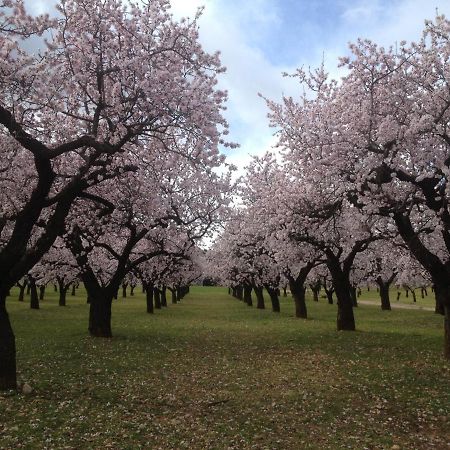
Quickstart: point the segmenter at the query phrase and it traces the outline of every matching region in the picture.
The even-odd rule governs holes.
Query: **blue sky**
[[[205,10],[200,22],[200,37],[207,50],[221,50],[223,63],[229,69],[222,77],[220,85],[229,91],[227,118],[230,124],[230,138],[242,145],[239,149],[228,152],[229,160],[241,168],[249,162],[249,154],[262,154],[274,144],[273,130],[268,127],[267,108],[258,93],[275,100],[281,99],[282,94],[296,95],[298,87],[294,79],[282,78],[282,72],[293,73],[297,67],[316,67],[324,60],[327,69],[333,77],[339,78],[338,57],[348,53],[348,43],[360,37],[369,38],[384,46],[394,45],[401,40],[419,40],[425,19],[433,19],[437,10],[450,18],[450,0],[224,0],[172,0],[174,16],[192,16],[198,6],[205,5]]]
[[[229,100],[226,116],[230,124],[230,139],[241,144],[240,148],[229,153],[229,160],[241,168],[249,161],[249,154],[262,154],[275,143],[272,130],[268,127],[267,108],[258,93],[274,100],[280,100],[283,93],[295,96],[298,88],[294,79],[282,77],[282,72],[293,73],[297,67],[316,67],[324,60],[327,69],[336,79],[340,76],[337,66],[338,57],[346,54],[348,43],[360,37],[369,38],[384,46],[394,45],[401,40],[419,40],[425,19],[435,17],[436,9],[450,18],[450,0],[171,0],[174,17],[193,16],[199,6],[204,6],[205,10],[200,20],[200,37],[205,48],[209,51],[221,50],[223,63],[228,71],[220,78],[220,87],[229,91]],[[50,0],[25,0],[33,12],[42,12],[48,10],[54,2]]]

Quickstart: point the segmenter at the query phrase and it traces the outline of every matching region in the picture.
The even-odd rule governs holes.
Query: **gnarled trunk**
[[[166,288],[164,285],[163,288],[161,290],[161,303],[162,307],[166,307],[168,306],[167,303]]]
[[[263,293],[263,288],[260,286],[254,286],[253,290],[254,289],[257,300],[257,309],[265,309],[265,303]]]
[[[252,290],[252,286],[248,284],[245,284],[243,287],[243,299],[245,303],[249,306],[253,306],[252,298],[251,294]]]
[[[332,278],[337,300],[338,311],[337,312],[337,330],[354,331],[355,329],[355,323],[352,300],[350,294],[351,287],[349,277],[349,273],[345,272],[341,268],[338,260],[328,258],[327,265]]]
[[[298,318],[302,318],[307,319],[307,309],[305,299],[305,292],[306,290],[302,281],[296,280],[290,277],[289,281],[289,285],[294,302],[295,306],[295,316]]]
[[[272,306],[272,311],[275,312],[280,312],[280,311],[279,290],[277,289],[272,288],[269,286],[265,286],[270,298]]]
[[[29,278],[30,294],[30,308],[33,309],[38,309],[40,308],[39,301],[36,284],[34,278],[30,276]]]
[[[154,305],[153,301],[154,297],[154,288],[152,284],[146,282],[145,287],[146,299],[146,303],[147,313],[152,314],[154,313]]]
[[[111,319],[112,295],[100,291],[100,292],[95,295],[90,295],[89,325],[89,332],[91,336],[96,337],[112,338]]]
[[[158,288],[154,288],[154,297],[155,307],[156,309],[160,309],[162,308],[161,303],[160,291]]]
[[[45,285],[41,285],[39,288],[39,300],[44,300],[45,293],[46,287]]]
[[[17,389],[16,356],[15,336],[13,332],[6,308],[6,293],[0,293],[0,390]]]

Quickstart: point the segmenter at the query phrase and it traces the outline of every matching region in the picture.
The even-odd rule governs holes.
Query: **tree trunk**
[[[55,293],[58,292],[58,288],[57,284],[54,283],[53,285],[54,287],[54,291]]]
[[[437,297],[435,293],[435,312],[436,314],[445,315],[445,309],[443,303],[439,301],[438,296]]]
[[[76,295],[76,285],[75,282],[72,286],[72,290],[71,295],[74,296]]]
[[[38,309],[40,308],[39,301],[36,284],[34,278],[30,277],[29,281],[30,291],[30,308],[33,309]]]
[[[22,285],[19,284],[19,294],[18,301],[19,301],[23,302],[24,300],[25,291],[28,284],[28,283],[25,279]]]
[[[240,285],[236,287],[237,291],[237,298],[242,301],[243,299],[243,287]]]
[[[284,286],[283,289],[283,297],[287,297],[287,286]]]
[[[265,303],[263,293],[263,288],[260,286],[256,287],[254,287],[255,294],[257,299],[257,309],[265,309]]]
[[[303,283],[295,283],[294,280],[290,280],[290,287],[291,293],[293,297],[295,305],[295,316],[298,318],[302,318],[307,319],[307,310],[305,298],[305,292],[306,290]]]
[[[384,310],[391,310],[391,307],[389,295],[389,285],[386,283],[382,282],[378,282],[381,302],[381,309]]]
[[[171,298],[172,304],[177,304],[178,300],[177,299],[177,293],[176,288],[172,288],[174,289],[171,289]]]
[[[444,355],[446,359],[450,360],[450,305],[445,305],[444,309],[445,313],[444,320]]]
[[[313,297],[313,301],[318,302],[319,300],[320,287],[319,289],[314,288],[310,288],[312,289]]]
[[[280,312],[280,305],[278,289],[274,289],[266,285],[266,289],[270,297],[270,298],[272,305],[272,311],[275,312]]]
[[[154,305],[153,301],[154,295],[154,288],[150,283],[145,285],[146,297],[146,301],[147,313],[152,314],[154,313]]]
[[[157,309],[161,309],[161,302],[160,291],[158,288],[154,288],[154,296],[155,308]]]
[[[334,289],[325,289],[325,291],[327,298],[328,304],[334,305],[333,304],[333,297]]]
[[[12,389],[17,389],[16,357],[16,353],[15,338],[6,308],[6,294],[0,294],[0,391]]]
[[[112,338],[111,319],[112,295],[95,295],[97,296],[90,295],[89,327],[89,332],[92,337]]]
[[[134,293],[135,285],[130,285],[130,296],[134,296]]]
[[[357,296],[356,291],[357,291],[356,287],[352,286],[350,288],[350,295],[352,302],[352,306],[354,307],[358,307]]]
[[[333,286],[336,294],[338,310],[337,313],[337,330],[354,331],[355,329],[355,323],[352,300],[350,297],[350,287],[349,273],[341,268],[338,260],[336,259],[328,258],[327,265],[333,281]]]
[[[39,288],[39,300],[44,300],[46,286],[45,285],[41,285]]]
[[[249,306],[253,306],[252,298],[251,294],[252,290],[252,286],[250,285],[245,284],[243,288],[243,299],[245,303]]]
[[[128,284],[124,283],[122,285],[122,298],[126,298],[127,296],[127,288]]]
[[[168,305],[167,303],[166,288],[164,285],[163,288],[161,290],[161,303],[162,307],[167,307]]]

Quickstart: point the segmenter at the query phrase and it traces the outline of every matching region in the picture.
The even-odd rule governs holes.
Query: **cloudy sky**
[[[450,17],[450,0],[172,0],[172,8],[176,16],[192,16],[199,6],[204,5],[205,9],[200,22],[201,39],[207,50],[221,50],[222,60],[227,69],[221,80],[221,86],[229,91],[227,118],[231,127],[231,138],[242,146],[238,149],[229,152],[229,160],[241,167],[249,161],[248,154],[261,154],[274,143],[273,132],[268,126],[267,111],[264,101],[258,96],[258,92],[272,99],[280,99],[283,93],[295,96],[297,87],[295,80],[282,77],[282,72],[293,73],[296,67],[316,67],[324,59],[327,71],[338,78],[337,58],[348,53],[348,43],[360,37],[369,38],[387,47],[403,40],[419,40],[425,19],[432,19],[437,11]]]
[[[283,72],[293,73],[297,67],[317,67],[324,58],[327,70],[335,77],[339,77],[337,58],[347,53],[348,42],[354,41],[359,37],[369,38],[382,45],[389,46],[403,40],[419,40],[425,19],[432,19],[437,11],[450,17],[450,0],[171,0],[173,13],[177,17],[192,17],[200,6],[206,7],[200,21],[200,34],[204,47],[209,51],[221,50],[223,63],[228,71],[220,79],[221,88],[229,91],[227,118],[230,124],[230,138],[242,146],[238,149],[229,152],[229,161],[241,168],[249,161],[248,154],[261,154],[274,143],[273,132],[268,126],[266,105],[258,93],[274,100],[280,99],[283,93],[295,96],[297,87],[295,80],[281,77]],[[53,4],[53,0],[26,0],[34,12],[43,12]]]

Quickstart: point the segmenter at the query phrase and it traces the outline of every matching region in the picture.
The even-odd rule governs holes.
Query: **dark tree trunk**
[[[356,287],[352,286],[350,288],[350,295],[352,302],[353,307],[358,307],[357,297],[356,290],[357,290]]]
[[[29,277],[30,295],[30,308],[33,309],[40,309],[39,300],[36,284],[35,281],[33,277]]]
[[[265,309],[265,303],[263,293],[263,287],[259,286],[254,286],[254,289],[257,300],[257,309]]]
[[[295,314],[297,318],[302,318],[307,319],[307,310],[305,298],[305,294],[306,290],[304,286],[296,287],[290,286],[291,291],[295,304]]]
[[[327,265],[331,275],[337,299],[337,330],[354,331],[355,329],[355,323],[352,300],[350,296],[350,292],[349,269],[345,272],[341,267],[338,259],[328,256]]]
[[[313,301],[318,302],[319,300],[320,287],[319,289],[317,289],[313,287],[310,289],[312,289],[313,297]]]
[[[66,306],[66,298],[68,287],[68,286],[64,288],[60,288],[59,293],[59,306]]]
[[[287,297],[287,286],[284,286],[283,289],[283,297]]]
[[[76,287],[77,287],[75,283],[72,285],[72,288],[71,295],[74,296],[76,295]]]
[[[231,289],[232,288],[228,287],[228,295],[232,294],[231,293]]]
[[[177,292],[176,288],[172,288],[174,289],[171,289],[171,298],[172,304],[177,304],[178,300],[177,299]]]
[[[242,301],[243,301],[243,287],[240,285],[236,287],[237,293],[237,298]]]
[[[57,284],[53,284],[54,287],[54,291],[55,293],[58,292],[58,288]]]
[[[450,304],[449,306],[448,304],[444,306],[444,356],[448,359],[450,360]]]
[[[24,300],[25,291],[28,284],[28,281],[26,280],[24,280],[22,284],[18,284],[19,288],[19,294],[18,301],[19,301],[23,302]]]
[[[437,294],[435,289],[433,285],[432,290],[435,295],[435,313],[438,314],[445,316],[445,310],[444,305]]]
[[[161,304],[161,300],[160,291],[158,288],[154,288],[154,297],[155,307],[156,309],[160,309],[162,308]]]
[[[161,303],[162,307],[167,307],[168,305],[167,303],[166,288],[164,285],[163,288],[161,290]]]
[[[389,287],[390,286],[385,283],[379,283],[380,293],[381,305],[381,309],[384,310],[391,310],[391,307],[389,295]]]
[[[266,289],[269,295],[271,301],[272,307],[272,311],[275,312],[280,312],[280,311],[279,290],[277,289],[271,288],[270,286],[266,286]]]
[[[391,310],[390,297],[389,291],[390,287],[397,275],[395,271],[388,279],[383,280],[381,276],[378,276],[376,281],[379,287],[380,296],[381,302],[381,310]],[[399,294],[398,292],[397,301],[399,298]]]
[[[15,338],[6,308],[6,295],[0,293],[0,391],[12,389],[17,389],[16,357],[16,353]]]
[[[252,290],[252,286],[247,284],[246,283],[243,287],[243,299],[245,303],[249,306],[253,306],[252,298],[251,294]]]
[[[153,301],[154,295],[154,286],[149,283],[145,284],[146,300],[147,313],[152,314],[154,313],[154,305]]]
[[[112,338],[111,319],[112,295],[102,294],[104,295],[91,295],[90,298],[89,325],[89,332],[91,336],[96,337]]]
[[[122,298],[126,298],[127,296],[127,288],[128,284],[127,283],[123,283],[122,286]]]
[[[41,285],[39,288],[39,300],[44,300],[46,286],[45,285]]]
[[[399,291],[398,290],[397,295],[396,301],[400,301],[399,300],[401,296],[401,292]]]
[[[334,287],[331,287],[329,288],[326,287],[324,288],[328,303],[328,304],[333,305],[333,299]]]
[[[30,295],[31,291],[31,287],[30,284],[28,284],[26,290],[26,295]]]
[[[131,284],[133,285],[130,285],[130,296],[134,296],[134,293],[135,285]]]

